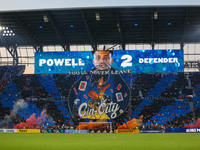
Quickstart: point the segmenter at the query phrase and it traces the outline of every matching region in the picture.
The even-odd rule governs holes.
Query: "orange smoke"
[[[106,120],[98,120],[95,122],[90,121],[89,123],[82,123],[75,128],[78,129],[86,129],[93,130],[91,129],[104,125],[102,124],[106,124],[104,123],[108,121]],[[100,122],[102,123],[99,123]]]
[[[196,125],[191,124],[189,125],[185,125],[184,128],[200,128],[200,118],[198,118]]]
[[[140,116],[139,119],[134,118],[131,120],[127,122],[122,125],[119,126],[118,129],[135,129],[136,127],[140,127],[142,124],[142,120],[143,116]]]

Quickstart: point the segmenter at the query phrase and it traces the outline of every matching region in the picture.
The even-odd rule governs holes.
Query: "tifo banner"
[[[148,129],[146,130],[140,130],[140,133],[164,133],[164,130],[156,130],[152,129]]]
[[[166,127],[165,132],[170,133],[182,132],[187,133],[200,133],[200,128],[189,129],[187,128],[167,128]]]
[[[65,74],[80,75],[80,78],[75,82],[71,88],[69,95],[69,107],[72,117],[77,115],[81,118],[98,119],[113,119],[117,117],[123,113],[127,109],[129,102],[131,93],[129,87],[120,74],[138,72],[183,72],[184,67],[183,60],[183,50],[139,50],[135,51],[131,50],[125,51],[109,51],[103,50],[103,51],[59,52],[43,52],[35,53],[35,74]]]
[[[13,133],[17,132],[17,129],[0,129],[0,133],[1,132]]]
[[[114,133],[140,133],[140,130],[136,129],[120,129],[118,130],[114,130]]]
[[[107,55],[105,55],[104,51],[85,51],[53,52],[35,52],[35,74],[88,74],[99,73],[95,70],[90,70],[100,65],[99,68],[112,67],[116,69],[111,71],[112,74],[135,73],[150,73],[173,72],[184,72],[183,50],[126,50],[106,51],[111,53]],[[100,62],[103,55],[106,56],[103,60],[105,62]],[[102,72],[105,73],[107,72]]]
[[[40,133],[40,129],[17,129],[17,132],[20,133]]]
[[[91,75],[82,75],[79,79],[79,80],[75,82],[71,89],[69,96],[69,105],[70,111],[72,116],[76,116],[78,114],[81,118],[98,119],[113,119],[115,118],[124,112],[128,106],[130,98],[130,90],[127,84],[119,74],[115,74],[97,75],[89,74]],[[110,72],[112,69],[111,67]]]

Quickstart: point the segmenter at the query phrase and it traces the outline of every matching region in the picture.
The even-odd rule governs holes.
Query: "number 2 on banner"
[[[131,63],[132,59],[132,56],[128,55],[124,55],[120,58],[125,61],[122,62],[121,65],[122,67],[131,66],[132,66],[132,61]],[[124,59],[125,59],[126,60],[124,60]]]

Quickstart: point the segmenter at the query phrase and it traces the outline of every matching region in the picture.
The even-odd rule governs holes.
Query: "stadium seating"
[[[176,116],[179,117],[182,115],[183,116],[190,112],[189,101],[183,100],[185,101],[181,100],[176,100],[173,104],[169,106],[165,106],[161,107],[160,111],[154,116],[149,120],[154,121],[152,122],[160,124],[162,125],[167,124],[168,121],[172,121]],[[149,122],[146,122],[147,126],[149,125]]]
[[[48,93],[48,95],[53,97],[55,99],[59,99],[61,98],[60,95],[61,94],[55,83],[55,78],[54,80],[53,76],[49,75],[42,76],[41,74],[38,79],[40,83],[41,83]]]

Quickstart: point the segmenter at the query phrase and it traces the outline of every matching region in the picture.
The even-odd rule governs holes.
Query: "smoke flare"
[[[53,122],[51,117],[46,114],[46,110],[44,110],[40,113],[42,114],[37,118],[36,119],[36,114],[34,113],[25,121],[27,122],[22,122],[17,125],[12,128],[14,129],[23,129],[25,127],[27,129],[40,129],[43,123],[48,122]]]
[[[25,101],[21,99],[22,100],[20,100],[16,102],[14,102],[13,110],[11,111],[10,115],[7,115],[3,118],[5,119],[0,123],[0,128],[6,128],[9,124],[11,121],[11,119],[16,118],[16,117],[18,110],[27,108],[28,106],[28,105]]]

